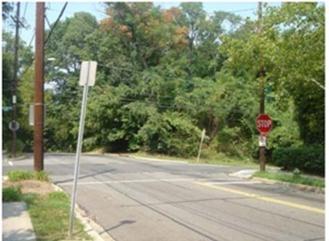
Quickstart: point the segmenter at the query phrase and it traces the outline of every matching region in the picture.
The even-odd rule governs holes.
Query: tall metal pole
[[[44,165],[43,161],[44,157],[43,148],[43,129],[44,125],[43,121],[44,109],[44,2],[36,2],[36,24],[35,60],[35,79],[34,116],[34,171],[40,171],[44,169]]]
[[[12,119],[13,123],[16,123],[17,113],[17,106],[16,108],[17,99],[16,95],[17,89],[17,85],[18,79],[17,81],[18,63],[18,58],[19,38],[19,28],[20,8],[20,4],[21,3],[17,2],[17,9],[15,22],[16,24],[15,38],[14,67],[14,73],[12,87]],[[16,155],[16,131],[15,127],[12,131],[12,155],[15,159]]]
[[[263,59],[261,51],[261,45],[260,48],[259,54],[260,62],[260,67],[259,71],[260,87],[259,91],[260,101],[260,111],[259,109],[260,114],[264,114],[265,112],[265,102],[264,83],[264,74],[265,76],[264,70],[264,66]],[[265,146],[260,146],[259,149],[259,155],[260,167],[260,171],[265,171],[266,158],[265,154],[266,148]],[[259,37],[261,37],[262,29],[262,2],[258,2],[258,10],[259,32]]]
[[[80,154],[81,156],[83,138],[84,130],[84,125],[86,113],[87,103],[88,90],[89,72],[89,62],[88,65],[87,81],[84,86],[83,93],[82,103],[81,108],[80,117],[79,130],[77,148],[76,153],[76,157],[74,175],[74,181],[72,189],[71,200],[71,205],[69,223],[69,236],[71,239],[72,235],[74,222],[74,212],[76,200],[77,192],[77,183],[79,175],[80,159]]]

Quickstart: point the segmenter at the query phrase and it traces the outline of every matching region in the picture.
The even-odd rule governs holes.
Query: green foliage
[[[2,44],[2,107],[12,107],[12,93],[11,89],[14,76],[14,52],[15,40],[14,36],[11,32],[7,32],[3,31],[2,36],[3,43]],[[16,132],[18,138],[22,142],[18,143],[19,147],[18,151],[23,151],[25,148],[28,141],[26,141],[27,137],[24,133],[26,129],[24,125],[24,120],[27,124],[27,119],[22,120],[21,116],[26,103],[26,99],[22,99],[18,90],[17,97],[17,112],[18,120],[20,124],[20,129]],[[3,128],[2,137],[4,141],[3,144],[3,149],[9,151],[11,150],[9,141],[12,139],[12,131],[8,127],[9,122],[12,120],[12,108],[8,111],[3,111],[2,120],[2,124]],[[31,64],[32,60],[32,51],[30,47],[27,47],[25,42],[21,39],[19,39],[18,54],[19,52],[18,65],[18,69],[24,69]],[[20,145],[24,143],[24,146]],[[20,79],[20,76],[17,77]]]
[[[15,182],[15,181],[30,180],[48,181],[49,181],[49,177],[47,173],[43,171],[37,172],[28,171],[18,170],[12,170],[14,171],[9,171],[7,175],[8,175],[9,180]]]
[[[50,180],[48,175],[47,173],[43,171],[38,171],[40,172],[34,172],[34,179],[40,181],[44,181],[48,182]]]
[[[34,175],[33,176],[33,172],[29,171],[17,170],[13,170],[15,171],[9,171],[8,174],[7,174],[10,181],[15,181],[28,180],[33,179]]]
[[[19,186],[15,186],[13,187],[7,187],[3,188],[2,193],[2,201],[5,202],[17,202],[22,200],[22,196],[21,189]]]
[[[305,146],[282,148],[278,148],[273,151],[272,159],[275,164],[281,167],[286,170],[293,170],[296,168],[308,173],[321,175],[324,176],[325,161],[324,156],[324,151],[323,146],[319,145],[313,145],[311,146]]]
[[[16,139],[16,155],[21,155],[25,149],[25,143],[19,139]],[[8,155],[10,158],[12,154],[11,155],[12,149],[12,142],[13,144],[12,140],[10,140],[5,143],[5,151],[6,149],[9,154]]]
[[[172,113],[168,112],[161,115],[155,115],[149,118],[145,125],[142,127],[138,133],[138,137],[146,150],[146,151],[163,153],[165,154],[181,156],[183,157],[196,155],[197,153],[199,140],[201,135],[201,131],[197,128],[185,117],[177,113]]]

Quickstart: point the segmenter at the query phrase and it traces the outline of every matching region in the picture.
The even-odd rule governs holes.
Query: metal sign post
[[[201,137],[199,149],[197,159],[197,161],[198,163],[200,158],[202,146],[205,136],[205,132],[206,132],[204,128],[201,134]]]
[[[77,185],[79,173],[80,163],[80,158],[82,147],[84,129],[84,125],[87,105],[88,89],[89,86],[93,86],[95,82],[97,62],[93,61],[83,61],[81,66],[80,75],[80,79],[79,84],[84,86],[83,93],[81,108],[78,139],[77,145],[75,165],[74,174],[74,182],[72,190],[71,199],[71,204],[69,224],[69,236],[71,239],[73,230],[74,220],[74,212],[76,200],[77,192]]]

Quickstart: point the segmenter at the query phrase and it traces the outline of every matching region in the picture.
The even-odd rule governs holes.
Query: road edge
[[[310,186],[301,184],[297,184],[285,182],[269,179],[262,178],[258,177],[253,177],[249,178],[249,179],[262,182],[268,184],[280,184],[284,186],[292,188],[300,191],[313,192],[323,194],[325,194],[325,188]]]
[[[77,217],[84,227],[84,230],[92,237],[94,241],[117,241],[107,233],[102,226],[98,224],[93,220],[87,216],[86,212],[77,204],[75,206],[76,219]],[[65,192],[62,188],[53,183],[52,184],[52,185],[56,191]]]

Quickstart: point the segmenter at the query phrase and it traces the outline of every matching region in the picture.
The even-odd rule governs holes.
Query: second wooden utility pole
[[[259,46],[259,53],[260,67],[258,76],[260,81],[260,87],[259,91],[260,101],[260,107],[259,111],[261,115],[265,113],[265,102],[264,83],[264,77],[265,73],[263,59],[262,53],[261,46]],[[260,171],[265,171],[266,158],[265,154],[266,148],[263,144],[262,146],[259,146],[259,155],[260,167]],[[258,2],[258,18],[259,24],[258,28],[259,37],[261,37],[262,31],[262,2]]]
[[[34,108],[34,171],[42,171],[44,168],[44,151],[43,144],[44,110],[44,13],[44,2],[36,2],[36,37],[35,46],[35,85]]]
[[[19,39],[19,29],[20,19],[19,21],[20,15],[20,4],[21,3],[17,2],[17,9],[15,23],[16,26],[15,31],[15,39],[14,60],[14,73],[12,87],[12,123],[16,125],[17,113],[17,85],[18,79],[17,81],[18,63],[18,59]],[[16,155],[16,133],[17,129],[13,127],[12,132],[12,155],[15,159]]]

